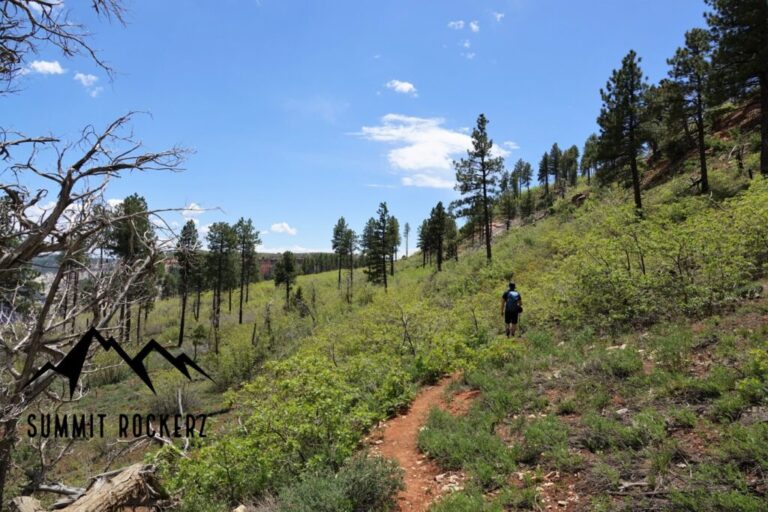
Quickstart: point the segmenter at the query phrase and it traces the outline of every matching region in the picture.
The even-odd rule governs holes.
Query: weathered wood
[[[10,507],[10,512],[45,512],[45,510],[37,499],[27,496],[21,496],[23,497],[18,497],[11,500]]]
[[[154,467],[141,464],[134,464],[115,475],[103,476],[94,479],[81,497],[61,510],[65,512],[119,512],[126,506],[151,505],[155,500],[164,497],[160,488],[155,482],[154,473]]]

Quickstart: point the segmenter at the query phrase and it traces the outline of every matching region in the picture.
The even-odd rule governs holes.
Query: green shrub
[[[642,360],[639,353],[634,349],[627,348],[623,349],[608,350],[587,362],[587,370],[596,373],[621,379],[627,378],[639,372],[642,368]]]
[[[499,437],[490,432],[490,424],[487,418],[457,417],[438,409],[433,409],[424,428],[419,433],[418,446],[425,453],[436,460],[443,467],[451,470],[468,469],[484,488],[493,488],[503,484],[507,475],[515,469],[512,453]]]
[[[527,424],[523,429],[523,442],[515,446],[515,456],[517,461],[531,464],[537,462],[542,454],[547,451],[565,448],[567,452],[568,431],[567,426],[561,423],[554,416],[547,416],[547,417],[536,419]]]
[[[740,467],[760,467],[763,471],[768,470],[768,423],[758,423],[754,425],[744,426],[736,423],[729,426],[723,439],[721,445],[724,460],[731,462]]]
[[[738,393],[730,393],[713,401],[710,410],[710,417],[714,420],[720,422],[732,422],[737,420],[748,405],[748,403]]]
[[[358,454],[348,460],[335,476],[328,471],[305,474],[299,482],[285,488],[280,494],[281,509],[287,512],[383,512],[394,508],[396,493],[404,488],[402,471],[395,462],[378,457],[369,457],[364,454]]]

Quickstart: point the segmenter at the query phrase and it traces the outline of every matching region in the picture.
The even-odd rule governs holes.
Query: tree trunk
[[[136,339],[137,343],[141,343],[141,333],[142,311],[142,305],[143,304],[139,303],[138,308],[136,326],[137,324],[136,331]]]
[[[341,287],[341,283],[342,279],[341,280],[342,272],[342,260],[341,253],[339,253],[338,258],[338,282],[337,287],[340,291]]]
[[[239,324],[243,324],[243,309],[244,299],[245,285],[246,263],[246,253],[243,249],[241,259],[240,285],[239,308]]]
[[[181,313],[179,333],[177,346],[180,347],[182,346],[184,337],[185,321],[185,315],[187,303],[187,294],[185,286],[181,299]]]
[[[125,342],[129,344],[131,337],[131,313],[132,307],[130,303],[126,304],[125,323]]]
[[[2,436],[0,439],[0,512],[4,511],[4,493],[11,464],[11,459],[12,451],[14,446],[16,429],[16,420],[11,420],[3,425]]]
[[[485,171],[483,171],[483,181],[482,185],[483,195],[484,220],[485,228],[485,234],[486,254],[488,262],[492,260],[491,237],[491,220],[488,206],[487,187],[487,183]],[[485,165],[484,161],[482,165]]]
[[[761,173],[768,178],[768,71],[764,71],[760,79],[761,109],[761,150],[760,161]]]
[[[642,211],[642,202],[640,188],[639,172],[637,165],[637,150],[635,146],[635,131],[633,125],[629,131],[629,144],[631,153],[630,158],[630,165],[632,177],[635,205],[639,215]]]
[[[699,80],[697,91],[697,102],[696,123],[697,127],[701,178],[701,193],[709,193],[708,173],[707,170],[704,124],[703,106],[702,101],[701,84]]]

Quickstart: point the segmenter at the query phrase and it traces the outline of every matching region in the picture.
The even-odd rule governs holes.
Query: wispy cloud
[[[395,80],[391,80],[386,83],[386,87],[398,93],[403,94],[409,95],[414,97],[418,97],[416,86],[415,88],[414,84],[406,81]]]
[[[270,230],[273,233],[277,233],[286,234],[292,236],[298,235],[298,231],[296,228],[292,227],[286,222],[278,222],[280,223],[275,223],[271,225]]]
[[[476,20],[474,20],[470,22],[469,25],[470,30],[474,33],[476,33],[480,31],[480,26],[478,21]]]
[[[204,209],[200,206],[194,202],[190,202],[181,212],[182,217],[186,220],[194,219],[204,213]]]
[[[58,75],[63,74],[67,71],[62,67],[58,61],[34,60],[20,72],[23,74],[31,74],[29,73],[48,75]]]
[[[510,151],[520,149],[520,147],[516,142],[512,141],[505,141],[501,144]]]
[[[493,11],[495,12],[492,12],[492,15],[497,22],[501,22],[505,16],[505,13],[497,12]]]
[[[93,98],[97,97],[103,90],[103,87],[96,85],[99,79],[96,75],[78,72],[73,76],[74,80],[78,82],[85,88],[89,95]]]
[[[94,85],[98,81],[98,77],[94,75],[77,72],[74,76],[74,80],[78,81],[85,87],[90,87]]]
[[[461,44],[462,47],[465,48],[470,48],[471,46],[471,42],[467,39],[465,39]]]
[[[472,146],[471,136],[459,129],[450,129],[445,127],[445,120],[441,118],[423,118],[390,113],[384,116],[378,126],[364,126],[357,135],[369,140],[396,146],[388,151],[387,156],[390,166],[397,172],[402,174],[401,183],[406,186],[437,188],[452,188],[454,184],[454,173],[452,161],[463,156]],[[495,154],[505,157],[508,152],[499,147]]]
[[[466,23],[462,20],[458,20],[454,21],[451,21],[447,24],[448,28],[456,30],[460,30],[464,28],[465,24]]]
[[[464,52],[460,54],[462,56],[468,60],[472,60],[476,57],[476,53],[474,52]]]

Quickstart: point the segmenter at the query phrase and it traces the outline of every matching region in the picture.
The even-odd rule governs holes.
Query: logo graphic
[[[135,357],[131,358],[122,348],[113,337],[106,339],[94,328],[90,328],[82,337],[72,349],[55,365],[48,362],[40,368],[24,386],[28,386],[49,370],[68,378],[71,398],[75,390],[91,345],[95,338],[106,352],[113,349],[156,395],[156,392],[143,362],[146,357],[153,352],[160,354],[180,372],[191,380],[191,376],[188,369],[189,366],[210,380],[214,380],[190,358],[184,353],[174,356],[152,338]]]

